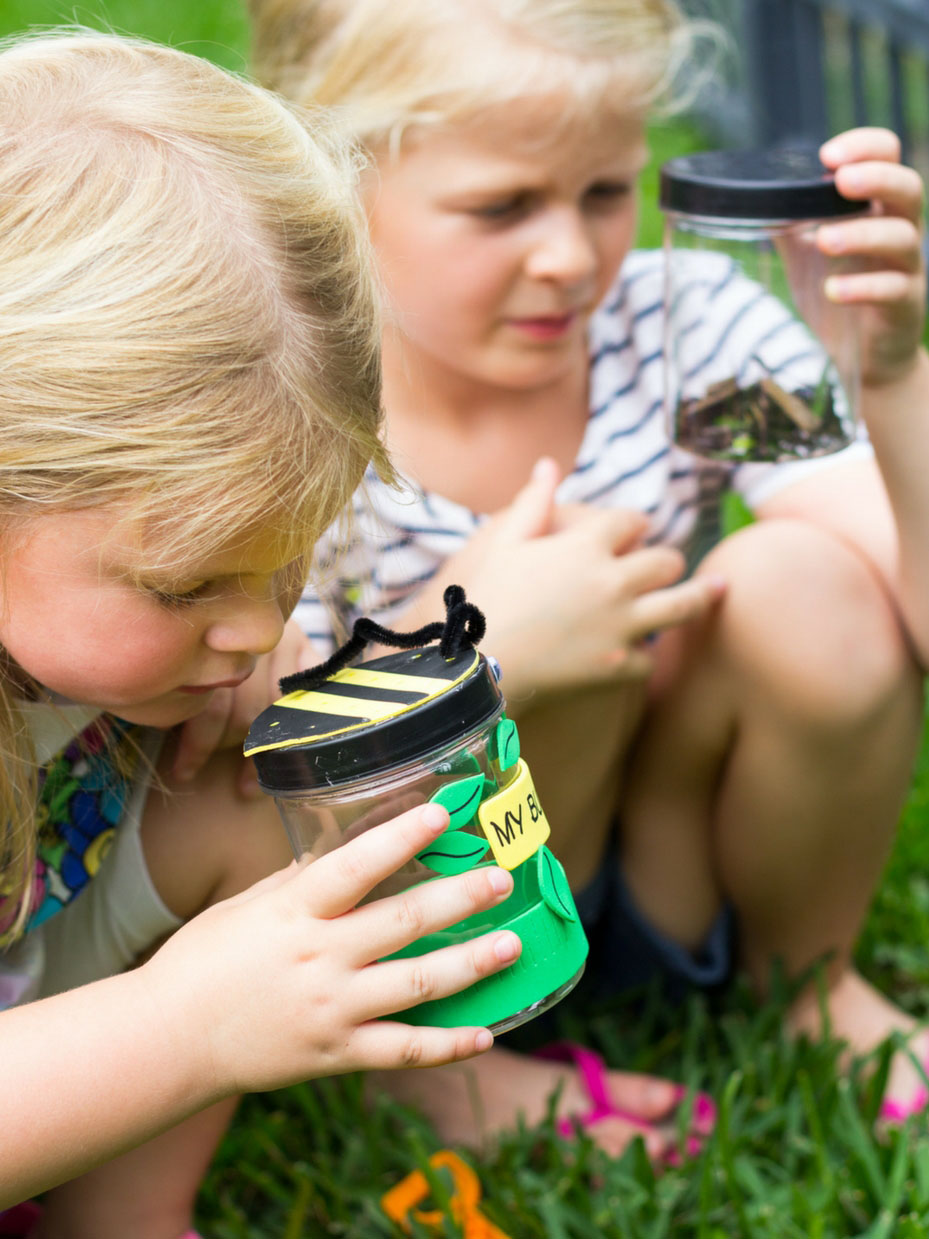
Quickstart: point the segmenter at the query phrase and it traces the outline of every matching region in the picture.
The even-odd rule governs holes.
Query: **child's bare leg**
[[[725,576],[730,586],[722,611],[670,653],[680,663],[650,714],[632,769],[624,810],[624,872],[638,903],[655,926],[687,946],[697,946],[724,897],[734,905],[739,921],[743,961],[762,993],[778,956],[793,973],[832,951],[830,1013],[834,1031],[858,1050],[869,1049],[892,1030],[909,1028],[911,1021],[850,973],[850,955],[891,842],[909,781],[922,718],[921,676],[911,659],[885,593],[861,559],[829,535],[792,522],[763,522],[726,541],[709,556],[705,569]],[[814,995],[797,1005],[796,1026],[813,1029],[816,1007]]]
[[[574,890],[583,888],[603,862],[616,810],[617,766],[640,722],[645,699],[641,684],[584,693],[523,709],[518,719],[522,751],[527,760],[552,829],[551,848],[563,862]],[[514,1129],[520,1115],[529,1124],[542,1120],[555,1089],[560,1089],[558,1114],[571,1115],[589,1110],[590,1102],[576,1069],[512,1052],[502,1042],[486,1054],[466,1064],[406,1072],[371,1073],[368,1084],[424,1111],[445,1143],[484,1147],[501,1132]],[[644,1119],[657,1121],[666,1117],[679,1099],[672,1082],[654,1077],[614,1071],[608,1074],[609,1091],[616,1105]],[[612,1118],[597,1124],[590,1134],[610,1153],[619,1153],[640,1131],[626,1121]],[[647,1135],[646,1148],[656,1157],[668,1148],[670,1137],[657,1131]]]
[[[34,1239],[95,1239],[99,1236],[162,1236],[176,1239],[190,1228],[196,1194],[217,1145],[227,1127],[237,1104],[233,1098],[197,1115],[176,1128],[109,1163],[57,1189],[48,1195],[44,1213]]]
[[[264,876],[286,866],[293,857],[271,799],[246,802],[235,794],[235,774],[242,759],[233,752],[215,757],[197,779],[174,792],[170,785],[168,759],[161,761],[161,773],[169,789],[167,796],[152,788],[141,827],[147,867],[162,900],[184,921],[205,907],[233,895]],[[204,1174],[237,1104],[233,1098],[203,1112],[152,1141],[50,1193],[37,1239],[175,1239],[192,1227],[192,1208]]]

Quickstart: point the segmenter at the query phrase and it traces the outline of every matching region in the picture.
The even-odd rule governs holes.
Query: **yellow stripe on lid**
[[[441,692],[449,687],[453,680],[439,678],[370,670],[360,667],[344,669],[330,678],[332,682],[339,682],[369,687],[408,692],[417,692],[424,695]]]
[[[277,704],[299,710],[329,715],[378,720],[391,716],[403,711],[405,704],[394,701],[382,701],[344,696],[315,691],[296,693],[283,699]]]

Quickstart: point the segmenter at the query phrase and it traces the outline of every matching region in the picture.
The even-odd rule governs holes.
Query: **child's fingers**
[[[642,513],[632,509],[619,508],[596,511],[583,526],[577,526],[595,539],[596,544],[601,546],[607,553],[614,555],[625,555],[638,545],[648,525],[648,518]]]
[[[910,299],[919,297],[922,281],[918,276],[911,276],[899,271],[881,271],[829,277],[825,282],[824,288],[826,296],[832,302],[846,304],[898,304]]]
[[[654,661],[647,649],[632,645],[625,645],[608,652],[604,658],[604,669],[609,679],[624,682],[640,682],[648,679],[654,670]],[[650,639],[645,643],[650,645],[652,633],[650,632],[632,640],[642,641],[644,637]]]
[[[351,1055],[356,1069],[375,1070],[437,1066],[466,1059],[487,1051],[493,1044],[492,1034],[485,1028],[460,1027],[456,1028],[415,1027],[398,1022],[383,1020],[363,1024],[354,1030],[351,1039]]]
[[[923,207],[923,183],[918,173],[910,167],[884,162],[863,162],[843,166],[836,171],[835,178],[836,187],[843,197],[864,203],[874,200],[879,202],[885,214],[904,216],[917,225],[921,219]]]
[[[379,883],[397,871],[448,827],[448,813],[435,803],[418,807],[370,830],[308,865],[298,877],[310,914],[326,919],[337,917],[353,908]]]
[[[483,935],[470,941],[423,954],[418,957],[379,963],[366,969],[362,981],[364,988],[364,1010],[370,1017],[402,1011],[422,1003],[450,996],[482,979],[506,968],[518,958],[522,948],[518,935],[510,930]]]
[[[644,594],[635,602],[632,614],[636,632],[639,638],[649,633],[681,625],[702,617],[717,603],[725,591],[726,585],[720,577],[700,576],[672,588]]]
[[[684,558],[678,550],[668,547],[652,547],[628,552],[617,562],[615,576],[618,596],[630,598],[670,586],[680,578],[685,568]]]
[[[259,783],[254,762],[251,758],[243,758],[239,773],[237,777],[237,787],[239,795],[246,800],[258,800],[264,795]]]
[[[502,515],[501,528],[511,539],[520,540],[542,536],[551,531],[556,491],[561,479],[561,470],[552,458],[542,457],[535,463],[529,480],[520,490]]]
[[[820,147],[819,154],[821,160],[827,167],[834,169],[843,164],[864,160],[880,160],[890,162],[899,162],[901,157],[901,144],[898,135],[886,128],[862,126],[845,132],[829,140]]]
[[[214,690],[202,710],[183,724],[178,731],[177,748],[171,772],[180,781],[191,781],[213,753],[221,747],[226,731],[233,703],[233,689],[220,688]]]
[[[818,241],[821,250],[830,255],[864,255],[891,265],[895,264],[902,270],[914,273],[920,269],[922,262],[919,230],[911,220],[898,216],[879,216],[819,228]]]
[[[353,914],[351,930],[355,946],[347,949],[354,962],[363,963],[391,954],[428,934],[433,933],[500,902],[512,892],[513,880],[509,873],[495,866],[486,866],[452,877],[425,882],[357,909]],[[438,851],[442,849],[442,837],[433,844]]]

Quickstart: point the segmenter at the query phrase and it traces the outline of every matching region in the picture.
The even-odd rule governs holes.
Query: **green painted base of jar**
[[[393,1017],[414,1025],[454,1026],[485,1026],[496,1032],[506,1031],[535,1017],[559,1001],[571,990],[582,975],[589,948],[566,882],[559,884],[557,912],[550,906],[555,900],[544,898],[538,878],[539,866],[535,856],[513,871],[514,891],[501,905],[417,941],[389,958],[409,958],[492,931],[509,929],[517,933],[524,947],[516,963],[458,993],[445,998],[427,1002]],[[548,858],[557,865],[549,851]]]

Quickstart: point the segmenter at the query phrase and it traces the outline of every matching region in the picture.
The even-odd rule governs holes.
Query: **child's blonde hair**
[[[307,562],[314,541],[343,508],[372,458],[389,475],[379,438],[379,328],[364,223],[356,198],[357,158],[319,113],[300,117],[264,90],[181,51],[92,32],[68,32],[17,39],[0,45],[0,538],[36,514],[118,502],[142,534],[153,565],[178,577],[222,546],[237,545],[258,530],[276,536],[281,559]],[[20,900],[19,928],[27,912],[23,895],[33,867],[35,785],[9,683],[0,694],[0,812],[6,825],[0,863],[6,896]]]
[[[645,107],[661,99],[669,104],[680,95],[681,69],[700,34],[713,34],[708,23],[687,21],[673,0],[248,0],[253,22],[253,64],[261,81],[297,102],[337,105],[343,129],[370,148],[397,147],[406,129],[471,120],[491,109],[525,97],[557,95],[577,107]]]

